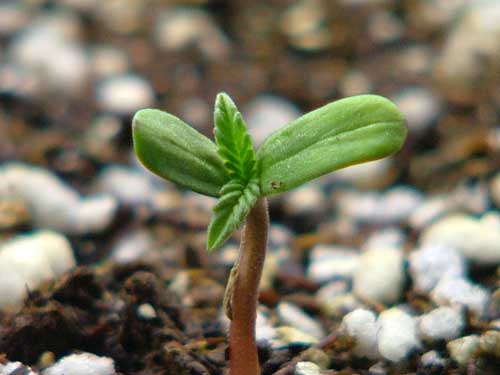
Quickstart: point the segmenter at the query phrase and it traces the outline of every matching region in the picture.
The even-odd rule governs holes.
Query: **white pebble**
[[[350,183],[356,187],[361,188],[373,187],[379,185],[383,181],[384,177],[393,164],[393,159],[390,157],[359,164],[341,169],[329,175],[329,179]]]
[[[328,206],[323,191],[319,188],[317,184],[307,184],[286,194],[284,199],[285,199],[284,211],[289,215],[312,214],[321,214]]]
[[[3,165],[0,169],[0,199],[16,198],[22,200],[29,208],[31,219],[35,227],[52,229],[69,234],[85,234],[99,232],[106,228],[111,223],[117,208],[117,202],[111,196],[92,196],[82,200],[78,193],[66,184],[50,171],[42,168],[13,162]]]
[[[8,362],[4,364],[0,364],[0,375],[10,375],[18,373],[24,375],[38,375],[29,367],[25,366],[20,362]]]
[[[309,264],[307,270],[308,277],[315,281],[320,283],[328,281],[335,278],[342,278],[351,279],[355,271],[359,267],[360,261],[360,254],[354,249],[325,245],[317,245],[311,250]]]
[[[133,74],[124,74],[110,77],[100,82],[97,88],[96,96],[99,103],[104,110],[114,113],[127,115],[131,114],[140,109],[152,106],[154,102],[154,93],[150,83],[140,76]]]
[[[379,357],[377,345],[377,340],[378,326],[376,322],[375,314],[371,311],[365,309],[359,308],[345,315],[342,321],[341,327],[347,334],[355,340],[355,346],[352,353],[359,357],[366,357],[370,359],[375,359]]]
[[[400,249],[390,248],[375,250],[368,250],[361,255],[360,265],[354,274],[353,281],[353,289],[355,294],[373,301],[385,304],[391,304],[397,302],[401,297],[404,281],[403,254]]]
[[[292,103],[286,99],[281,97],[266,94],[258,96],[251,100],[243,109],[243,114],[248,126],[249,132],[255,141],[254,144],[256,146],[260,145],[268,136],[285,125],[300,117],[301,111]]]
[[[287,326],[282,326],[275,328],[275,331],[277,339],[271,341],[272,348],[278,348],[285,347],[291,344],[313,345],[319,342],[318,338],[305,332],[293,327]]]
[[[107,193],[117,198],[122,203],[126,205],[135,205],[148,203],[152,198],[155,192],[154,186],[149,178],[139,171],[128,167],[118,166],[110,166],[103,170],[98,177],[96,189],[100,192]]]
[[[443,277],[464,277],[466,270],[464,257],[452,248],[441,245],[429,245],[420,248],[410,253],[409,260],[409,271],[412,277],[415,290],[420,293],[429,293]]]
[[[500,216],[496,213],[485,214],[480,220],[478,220],[467,215],[459,214],[451,215],[444,218],[433,224],[424,231],[421,236],[421,245],[439,244],[446,245],[456,249],[460,252],[468,259],[479,264],[490,265],[500,264]]]
[[[469,336],[465,336],[454,340],[447,343],[447,348],[451,358],[456,362],[462,367],[466,367],[474,358],[478,351],[480,342],[479,336],[475,335],[471,335]]]
[[[298,362],[295,367],[295,375],[321,375],[321,369],[319,366],[312,362]]]
[[[381,355],[386,359],[393,362],[399,362],[405,359],[411,352],[421,346],[417,336],[416,319],[398,308],[392,308],[381,313],[378,322],[380,327],[377,339],[378,349]]]
[[[62,358],[55,364],[46,369],[42,373],[42,375],[65,375],[69,374],[74,375],[116,375],[113,359],[106,357],[100,357],[90,353],[80,353],[78,354],[73,354]]]
[[[379,230],[371,233],[363,244],[362,249],[366,251],[373,249],[387,248],[389,247],[394,248],[398,248],[403,246],[405,242],[406,237],[403,231],[399,228],[393,227],[388,228]]]
[[[464,279],[458,278],[443,278],[431,292],[431,298],[433,302],[441,306],[465,306],[471,311],[480,316],[484,314],[490,301],[490,295],[487,290]]]
[[[418,133],[423,131],[433,124],[439,114],[442,110],[442,105],[438,97],[429,90],[421,87],[411,87],[413,88],[408,88],[398,94],[393,98],[395,103],[404,115],[410,132]]]
[[[119,239],[113,247],[111,251],[111,258],[118,263],[123,264],[134,262],[152,250],[154,246],[154,240],[151,234],[146,230],[140,229],[135,231],[129,232]]]
[[[432,341],[443,340],[451,340],[460,336],[465,324],[463,311],[459,308],[445,307],[439,307],[420,317],[418,326],[420,335],[423,339]]]
[[[158,16],[155,26],[155,39],[160,48],[170,51],[176,51],[181,50],[191,45],[195,45],[208,59],[218,60],[226,57],[229,51],[229,43],[225,35],[207,12],[193,8],[187,8],[179,7],[169,9]]]
[[[441,356],[439,352],[435,350],[431,350],[421,355],[420,360],[421,363],[423,367],[429,368],[434,367],[443,367],[445,366],[447,361]]]
[[[312,318],[299,308],[296,306],[286,302],[281,302],[277,308],[277,312],[278,316],[282,322],[308,334],[316,338],[321,338],[325,336],[324,330],[318,322]]]
[[[76,263],[70,243],[65,237],[57,233],[49,231],[40,231],[27,236],[18,236],[2,244],[0,248],[0,269],[2,277],[0,281],[0,309],[17,305],[22,301],[28,290],[34,290],[43,282],[57,277],[75,267]]]
[[[147,303],[143,303],[137,307],[137,313],[138,317],[142,319],[147,320],[155,319],[157,316],[156,312],[154,308],[151,304]]]

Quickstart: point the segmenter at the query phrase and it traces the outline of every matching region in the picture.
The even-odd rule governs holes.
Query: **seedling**
[[[224,299],[224,309],[231,322],[229,338],[230,346],[230,375],[259,375],[260,371],[255,339],[255,324],[259,283],[265,257],[269,222],[266,197],[288,191],[311,180],[340,168],[385,157],[398,151],[403,144],[406,134],[403,117],[394,104],[385,98],[374,95],[361,95],[333,102],[304,115],[268,137],[256,153],[242,116],[228,95],[221,93],[216,97],[214,117],[215,143],[173,115],[154,109],[138,110],[133,120],[134,149],[141,162],[155,174],[199,193],[218,198],[208,230],[207,247],[209,251],[218,248],[245,222],[238,259],[231,271]]]

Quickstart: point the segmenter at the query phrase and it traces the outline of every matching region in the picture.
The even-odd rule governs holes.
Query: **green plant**
[[[134,149],[141,162],[154,173],[166,179],[200,193],[218,198],[208,230],[207,249],[211,251],[221,246],[246,219],[238,260],[231,271],[224,300],[225,312],[231,320],[230,335],[230,374],[235,375],[256,375],[260,373],[255,340],[255,323],[259,283],[266,250],[268,225],[267,196],[284,192],[327,173],[347,166],[388,156],[400,150],[406,135],[403,117],[393,103],[382,97],[374,95],[362,95],[333,102],[303,116],[274,133],[255,152],[242,116],[228,95],[221,93],[216,98],[214,117],[215,144],[210,140],[176,117],[156,109],[145,109],[137,112],[133,120]]]

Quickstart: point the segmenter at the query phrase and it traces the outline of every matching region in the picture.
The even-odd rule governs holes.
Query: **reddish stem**
[[[266,253],[269,219],[266,198],[260,198],[251,210],[246,220],[239,253],[237,274],[234,282],[231,301],[232,317],[230,332],[230,375],[260,375],[260,369],[255,338],[255,326],[259,284]]]

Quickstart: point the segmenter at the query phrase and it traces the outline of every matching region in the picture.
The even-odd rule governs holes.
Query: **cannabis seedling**
[[[406,135],[403,117],[393,103],[382,97],[374,95],[361,95],[333,102],[303,116],[272,134],[255,153],[242,116],[228,95],[221,93],[216,98],[214,117],[215,143],[176,117],[155,109],[138,110],[133,120],[134,150],[143,164],[157,175],[202,194],[218,198],[208,230],[207,249],[211,251],[219,247],[245,222],[238,260],[231,271],[224,300],[224,310],[231,320],[230,335],[230,374],[235,375],[259,375],[260,371],[255,340],[255,324],[259,283],[265,256],[269,223],[266,197],[286,191],[339,168],[388,156],[400,150]]]

